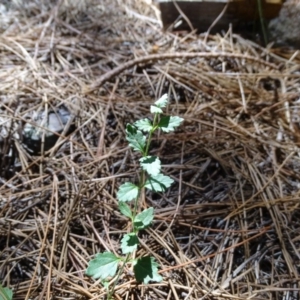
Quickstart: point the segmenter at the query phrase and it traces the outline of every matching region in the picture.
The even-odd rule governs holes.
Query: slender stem
[[[158,117],[159,114],[157,112],[154,116],[153,124],[148,136],[146,145],[145,150],[142,154],[144,158],[145,157],[148,156],[151,142],[152,136],[154,132],[157,129]],[[141,170],[139,188],[140,186],[140,189],[144,189],[144,187],[146,179],[146,174],[144,170]],[[134,219],[137,213],[138,207],[138,203],[142,193],[141,194],[141,190],[140,191],[137,198],[135,199],[134,204],[133,215],[133,219]]]
[[[143,170],[141,170],[140,178],[140,182],[139,185],[140,189],[138,195],[134,201],[134,205],[132,217],[132,220],[134,220],[136,216],[138,209],[138,203],[141,196],[142,195],[141,190],[142,188],[143,190],[143,186],[145,183],[145,171]]]
[[[262,2],[261,0],[257,0],[258,9],[259,13],[259,17],[261,25],[261,28],[263,36],[265,46],[266,46],[268,42],[268,38],[266,29],[264,19],[263,13]]]
[[[147,142],[146,149],[144,155],[145,156],[147,156],[149,151],[150,144],[151,142],[152,136],[155,130],[157,129],[158,117],[159,114],[157,112],[154,117],[152,129],[150,130]]]
[[[114,282],[112,287],[109,292],[107,298],[109,300],[113,299],[111,298],[114,293],[115,289],[116,286],[122,273],[123,273],[123,271],[126,265],[129,260],[130,253],[128,253],[125,258],[121,267],[118,271],[117,276]]]

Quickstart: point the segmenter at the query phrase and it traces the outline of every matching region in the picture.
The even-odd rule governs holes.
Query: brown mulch
[[[165,194],[146,193],[146,205],[155,207],[155,220],[150,228],[140,234],[141,244],[136,257],[151,253],[159,263],[163,282],[143,285],[136,282],[128,269],[121,277],[116,289],[115,299],[298,299],[300,288],[299,276],[300,268],[300,215],[299,204],[300,138],[299,115],[300,67],[297,53],[264,48],[231,32],[212,36],[183,32],[162,32],[157,7],[144,0],[94,0],[58,1],[6,1],[0,7],[0,192],[0,284],[13,289],[15,299],[105,299],[106,291],[101,284],[85,275],[88,262],[96,253],[108,250],[120,254],[120,240],[130,225],[118,210],[116,192],[119,185],[127,180],[136,180],[138,156],[129,149],[125,136],[125,124],[149,116],[149,106],[165,92],[170,96],[169,114],[182,116],[185,121],[175,133],[156,135],[153,140],[152,151],[162,159],[163,171],[176,181]],[[61,134],[54,147],[37,155],[28,152],[22,141],[22,129],[32,111],[53,110],[63,104],[73,113],[75,129],[69,134]]]

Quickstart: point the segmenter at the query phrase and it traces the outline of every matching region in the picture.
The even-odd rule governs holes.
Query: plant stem
[[[146,145],[145,150],[142,154],[144,158],[145,157],[148,156],[151,142],[152,136],[154,132],[157,128],[158,118],[159,113],[155,113],[153,123],[152,128],[150,131],[148,136]],[[140,176],[140,181],[139,186],[141,190],[145,188],[144,187],[146,179],[146,174],[144,170],[142,170]],[[143,193],[142,194],[140,190],[138,197],[137,197],[134,202],[133,219],[134,219],[137,213],[138,207],[138,201]]]
[[[153,126],[149,133],[148,139],[147,142],[146,149],[144,153],[144,157],[147,156],[148,156],[149,149],[152,137],[152,136],[154,132],[157,128],[157,123],[158,115],[160,114],[156,113],[154,117],[153,124]]]
[[[260,22],[261,24],[261,28],[263,36],[263,38],[265,46],[266,46],[268,42],[268,38],[266,29],[265,24],[263,13],[262,2],[262,0],[257,0],[258,9]]]
[[[142,194],[141,192],[145,183],[145,171],[143,170],[141,170],[140,178],[140,182],[139,184],[140,190],[138,195],[134,201],[134,205],[132,217],[133,221],[135,219],[138,209],[138,203],[140,198]]]
[[[117,275],[112,287],[109,292],[107,298],[109,300],[113,299],[111,298],[114,293],[115,288],[124,269],[126,265],[129,260],[130,253],[128,253],[125,258],[121,267],[118,271]]]
[[[150,131],[148,136],[146,145],[145,150],[142,154],[144,158],[145,157],[148,156],[151,142],[152,136],[154,132],[157,128],[158,113],[157,112],[154,116],[153,125],[151,130]],[[144,188],[144,187],[146,179],[146,174],[144,170],[141,170],[139,187],[142,191]],[[133,219],[134,219],[137,213],[138,207],[138,201],[143,193],[140,191],[138,196],[135,200],[134,202]]]

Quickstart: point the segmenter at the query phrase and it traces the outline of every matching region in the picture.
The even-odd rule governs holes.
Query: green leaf
[[[139,120],[134,123],[134,124],[138,129],[142,131],[149,132],[152,130],[153,126],[150,120],[146,118],[145,119]]]
[[[151,207],[147,209],[136,215],[135,219],[133,220],[134,228],[139,230],[147,228],[151,223],[153,221],[154,215],[154,211],[153,207]]]
[[[184,119],[177,116],[163,116],[162,118],[161,116],[160,123],[159,121],[158,127],[162,129],[163,132],[167,132],[167,133],[175,130],[175,128],[179,126],[182,122]]]
[[[131,219],[132,219],[132,212],[130,208],[125,202],[121,201],[119,201],[119,210],[120,210],[122,214]]]
[[[143,282],[143,283],[148,285],[149,281],[160,282],[164,279],[158,273],[158,265],[155,261],[153,257],[143,257],[134,261],[134,271],[135,277],[138,282]]]
[[[97,254],[95,258],[89,262],[88,269],[87,267],[86,273],[87,275],[92,277],[95,279],[101,278],[99,279],[104,280],[108,277],[113,277],[116,273],[118,265],[118,264],[121,259],[110,252],[103,252],[105,253],[101,253]]]
[[[155,176],[151,176],[147,179],[145,183],[145,187],[153,191],[158,192],[163,192],[168,188],[169,188],[174,181],[173,179],[160,173],[161,174],[159,174]]]
[[[117,197],[119,201],[123,201],[124,202],[133,200],[137,198],[139,193],[139,187],[134,184],[130,182],[126,182],[120,186],[118,191],[117,193]]]
[[[134,233],[130,233],[125,235],[124,236],[121,241],[121,245],[122,253],[125,254],[134,252],[139,244],[139,240],[136,234]]]
[[[127,124],[126,129],[126,135],[127,133],[126,139],[129,143],[129,147],[130,146],[134,149],[132,150],[138,151],[142,153],[144,152],[144,150],[146,143],[146,138],[140,130],[136,130],[138,129],[136,127],[131,125],[132,124]]]
[[[150,175],[155,176],[159,174],[161,169],[161,162],[159,158],[155,156],[145,156],[147,157],[143,157],[139,160],[144,171],[145,170]]]
[[[12,300],[13,298],[13,294],[12,290],[7,287],[3,287],[0,283],[0,300]]]
[[[168,102],[168,96],[167,94],[163,94],[165,95],[161,96],[161,98],[156,101],[155,104],[158,107],[163,108],[167,106]]]
[[[156,113],[160,114],[163,113],[162,109],[156,106],[151,105],[150,108],[150,112],[154,114]]]

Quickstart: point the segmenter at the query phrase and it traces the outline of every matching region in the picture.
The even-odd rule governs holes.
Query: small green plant
[[[150,111],[153,116],[153,120],[145,118],[137,121],[133,124],[127,124],[126,129],[126,139],[133,150],[141,153],[140,164],[140,176],[138,184],[127,182],[121,185],[118,190],[117,196],[121,213],[127,217],[131,222],[131,232],[124,235],[121,241],[121,250],[124,256],[118,256],[111,252],[98,253],[94,259],[90,261],[87,269],[86,274],[96,279],[101,279],[103,284],[108,290],[108,299],[112,299],[113,294],[117,283],[126,266],[132,266],[135,277],[138,282],[142,282],[146,284],[150,281],[159,282],[163,279],[158,273],[158,265],[155,261],[154,257],[146,256],[135,258],[134,252],[136,251],[139,244],[138,232],[150,226],[154,217],[154,209],[151,207],[141,211],[141,205],[139,200],[144,192],[145,188],[155,192],[163,192],[173,184],[173,179],[161,173],[161,161],[157,156],[149,155],[149,150],[152,137],[155,131],[160,130],[167,133],[175,130],[181,123],[183,119],[177,116],[170,116],[162,115],[163,110],[168,104],[168,95],[164,95],[150,107]],[[110,288],[107,280],[115,276],[114,282]]]
[[[3,287],[0,283],[0,300],[12,300],[13,294],[12,290],[6,287]]]

